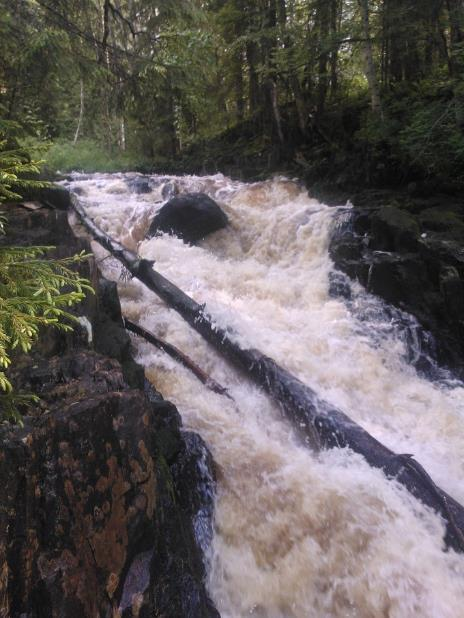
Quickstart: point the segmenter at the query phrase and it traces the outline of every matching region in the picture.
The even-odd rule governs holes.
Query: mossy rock
[[[464,241],[464,217],[457,212],[439,207],[435,207],[424,210],[420,215],[419,219],[423,230],[436,232],[445,235],[451,239]]]
[[[383,206],[372,215],[372,247],[374,250],[393,251],[416,251],[420,231],[420,227],[416,218],[408,212],[395,206]]]

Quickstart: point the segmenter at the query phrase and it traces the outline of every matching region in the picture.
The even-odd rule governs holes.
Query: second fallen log
[[[233,400],[228,391],[204,371],[189,357],[173,345],[157,337],[142,327],[132,322],[126,318],[123,318],[123,322],[126,329],[144,339],[164,352],[172,358],[187,368],[208,388],[212,391],[218,394],[223,395]]]

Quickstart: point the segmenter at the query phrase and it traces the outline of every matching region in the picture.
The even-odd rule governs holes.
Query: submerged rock
[[[148,235],[153,236],[160,232],[171,233],[190,243],[194,243],[202,239],[211,233],[226,227],[228,223],[227,217],[215,201],[203,193],[191,193],[176,196],[169,200],[160,210],[154,218],[151,224]]]
[[[161,192],[162,197],[165,201],[166,200],[170,199],[179,194],[180,191],[178,186],[176,182],[174,181],[170,181],[163,185]]]
[[[148,179],[143,177],[137,177],[131,179],[127,181],[127,185],[129,189],[132,193],[139,194],[146,194],[151,192],[152,190],[150,183]]]

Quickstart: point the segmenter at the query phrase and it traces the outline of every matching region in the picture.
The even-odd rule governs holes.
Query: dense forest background
[[[192,171],[238,170],[250,174],[289,168],[312,182],[325,179],[340,187],[354,184],[408,186],[455,191],[464,185],[464,4],[462,0],[24,0],[13,2],[0,1],[0,114],[4,120],[21,124],[21,139],[28,148],[53,143],[48,153],[49,166],[56,169],[108,170],[125,168]]]

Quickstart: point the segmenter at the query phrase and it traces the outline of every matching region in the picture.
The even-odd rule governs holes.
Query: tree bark
[[[332,0],[331,5],[331,34],[334,39],[332,45],[332,49],[330,53],[330,80],[331,96],[335,97],[338,90],[338,68],[339,44],[336,39],[339,27],[341,8],[339,0]]]
[[[84,81],[82,77],[80,79],[80,108],[78,122],[74,136],[73,145],[76,145],[79,137],[83,119],[84,113]]]
[[[305,135],[307,122],[307,112],[301,85],[298,78],[297,72],[294,66],[294,57],[295,51],[293,41],[287,27],[287,7],[286,0],[279,0],[279,9],[278,13],[283,42],[285,48],[288,52],[288,75],[290,87],[294,97],[299,127],[302,135]]]
[[[150,332],[138,325],[130,321],[126,318],[123,318],[123,322],[126,329],[144,339],[167,354],[172,358],[187,368],[208,388],[215,393],[225,396],[232,400],[232,398],[225,387],[223,387],[197,365],[194,361],[175,346],[157,337]]]
[[[317,6],[316,17],[318,37],[318,85],[317,112],[318,116],[323,116],[325,109],[329,80],[328,64],[329,60],[328,44],[328,40],[330,21],[330,7],[327,0],[319,0]]]
[[[248,41],[246,44],[246,56],[248,67],[249,91],[249,108],[251,116],[256,113],[260,106],[260,85],[257,71],[258,57],[258,51],[256,43],[253,41]]]
[[[320,399],[314,391],[274,361],[257,350],[240,348],[229,331],[217,327],[205,309],[159,273],[153,269],[153,262],[141,258],[106,235],[86,214],[76,197],[72,197],[72,204],[74,209],[93,238],[125,265],[131,274],[141,281],[170,307],[177,311],[188,324],[272,397],[279,405],[283,414],[290,420],[308,447],[315,449],[343,448],[347,447],[362,455],[370,465],[383,470],[386,475],[405,486],[411,494],[442,516],[446,523],[445,543],[457,551],[464,552],[464,507],[437,486],[423,468],[409,455],[397,454],[383,445],[341,411]]]
[[[104,3],[102,17],[102,28],[103,32],[102,37],[100,55],[99,62],[101,63],[104,61],[108,70],[109,68],[108,39],[110,32],[109,20],[110,6],[110,0],[104,0]]]
[[[381,118],[383,117],[381,101],[379,88],[373,56],[372,43],[370,37],[369,12],[368,0],[359,0],[359,4],[361,9],[362,22],[363,26],[363,34],[365,39],[364,46],[365,71],[368,83],[371,100],[371,108],[373,113]]]

